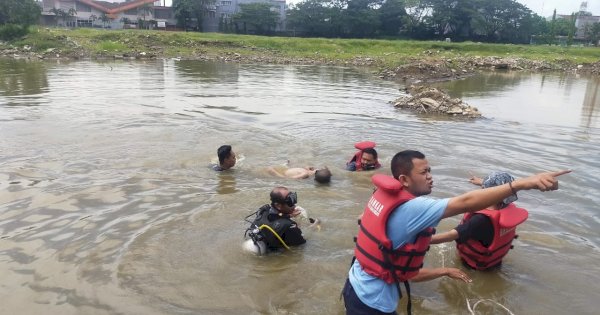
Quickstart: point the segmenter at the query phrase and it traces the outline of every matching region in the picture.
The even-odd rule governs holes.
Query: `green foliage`
[[[600,41],[600,23],[594,23],[590,25],[587,25],[585,33],[586,35],[586,39],[593,43],[596,46],[598,46],[598,42]]]
[[[17,38],[22,37],[28,33],[28,27],[19,25],[11,24],[0,25],[0,40],[6,40],[4,41],[12,40]]]
[[[442,40],[449,37],[454,41],[475,41],[509,43],[529,43],[532,35],[542,38],[544,42],[552,42],[557,35],[574,37],[575,32],[574,19],[556,19],[552,22],[548,22],[525,6],[515,0],[364,0],[305,0],[298,3],[288,10],[287,24],[289,29],[293,29],[295,34],[312,37],[364,37],[368,38],[387,37]]]
[[[33,0],[0,0],[0,25],[9,24],[22,25],[26,26],[34,24],[38,22],[41,12],[41,7]]]
[[[397,36],[401,33],[402,29],[403,23],[408,15],[403,0],[388,0],[383,3],[381,7],[379,16],[381,28],[381,34],[389,36]]]
[[[207,7],[214,4],[216,0],[173,0],[172,5],[174,11],[175,17],[179,26],[187,30],[191,28],[200,31],[202,30],[202,23],[204,14],[208,11]]]
[[[288,28],[298,29],[304,36],[319,37],[341,37],[344,23],[343,10],[342,4],[333,2],[329,0],[306,0],[295,5],[292,9],[288,10],[287,22]]]
[[[113,52],[126,51],[127,47],[127,46],[121,43],[112,41],[102,41],[96,45],[96,51],[104,51]]]
[[[241,12],[234,15],[233,20],[237,30],[243,30],[243,33],[247,33],[248,29],[249,28],[257,34],[265,35],[274,30],[279,19],[279,13],[271,11],[272,6],[268,3],[250,3],[248,4],[240,4]]]

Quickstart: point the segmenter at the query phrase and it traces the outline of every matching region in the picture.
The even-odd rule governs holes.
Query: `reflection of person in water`
[[[305,179],[314,176],[314,180],[319,183],[329,183],[332,175],[330,170],[326,167],[318,169],[309,166],[301,168],[299,167],[290,168],[284,167],[280,168],[274,167],[269,167],[268,171],[270,174],[284,178],[299,179]]]
[[[512,203],[517,200],[517,195],[513,194],[500,202],[483,210],[465,214],[460,224],[455,228],[447,232],[434,235],[431,240],[431,244],[456,241],[459,254],[464,262],[472,268],[479,270],[486,270],[500,265],[503,258],[512,247],[512,242],[515,237],[516,227],[527,219],[529,213],[524,209],[518,208]],[[493,172],[484,179],[472,176],[470,182],[483,188],[493,187],[509,183],[516,179],[506,172]]]
[[[221,172],[219,173],[218,174],[218,180],[217,193],[220,194],[229,194],[234,193],[238,191],[236,187],[236,178],[232,172]]]
[[[217,153],[219,161],[219,164],[214,164],[211,166],[213,170],[218,171],[222,171],[227,170],[235,166],[236,162],[236,154],[232,150],[231,145],[223,145],[218,148]]]
[[[346,164],[346,170],[351,171],[363,171],[374,170],[382,167],[378,161],[378,153],[374,148],[376,144],[370,141],[364,141],[355,144],[355,148],[359,150],[354,155]]]
[[[297,246],[306,243],[298,224],[292,218],[301,215],[301,208],[297,206],[297,194],[288,190],[285,186],[274,187],[270,194],[271,205],[267,204],[259,208],[254,219],[246,232],[258,248],[266,247],[269,250],[277,250],[283,248],[289,249],[290,246]]]

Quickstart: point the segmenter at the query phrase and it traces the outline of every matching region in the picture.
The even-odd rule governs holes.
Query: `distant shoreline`
[[[460,43],[402,40],[336,39],[315,38],[275,37],[211,33],[152,31],[142,30],[124,30],[72,29],[34,27],[24,39],[0,43],[0,56],[7,58],[36,60],[51,59],[132,59],[177,58],[185,60],[201,60],[223,62],[279,64],[307,64],[353,66],[364,66],[374,68],[377,75],[386,79],[413,82],[425,82],[456,79],[471,75],[483,69],[493,69],[570,72],[600,75],[600,47],[570,47],[475,43],[471,42]]]

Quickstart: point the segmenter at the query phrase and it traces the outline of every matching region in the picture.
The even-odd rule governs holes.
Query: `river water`
[[[600,306],[596,291],[600,278],[599,201],[600,79],[572,75],[505,73],[491,73],[439,85],[482,111],[486,118],[473,121],[421,116],[393,108],[388,102],[400,95],[401,84],[377,79],[367,70],[335,67],[225,64],[170,60],[139,62],[33,62],[0,60],[0,293],[2,314],[344,314],[340,293],[351,260],[356,221],[372,191],[369,174],[344,172],[344,163],[353,153],[354,141],[375,140],[384,168],[379,172],[388,173],[390,158],[401,149],[417,149],[426,154],[434,170],[434,197],[449,197],[476,188],[468,183],[469,172],[481,176],[493,170],[508,170],[518,177],[541,171],[569,168],[575,172],[561,177],[561,190],[554,192],[521,191],[518,204],[530,210],[530,217],[518,230],[520,236],[500,270],[486,273],[467,271],[475,280],[469,285],[444,278],[412,285],[414,314],[469,314],[469,307],[479,314],[596,314]],[[322,222],[321,230],[306,230],[307,245],[281,254],[258,257],[240,251],[245,223],[242,219],[268,201],[269,190],[283,184],[298,192],[299,203]],[[265,169],[289,160],[292,165],[329,166],[334,175],[331,186],[316,186],[312,180],[284,180],[269,176]],[[240,158],[233,172],[216,173],[207,166],[216,160],[216,147],[230,143]],[[425,265],[462,267],[451,244],[432,246]],[[437,230],[454,228],[459,218],[444,219]],[[404,312],[405,299],[398,309]]]

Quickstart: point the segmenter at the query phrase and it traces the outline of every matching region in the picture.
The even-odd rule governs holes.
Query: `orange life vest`
[[[482,210],[475,213],[486,215],[492,223],[494,230],[494,236],[491,244],[487,247],[483,246],[480,241],[474,239],[470,239],[463,243],[457,245],[457,249],[460,256],[470,267],[479,270],[484,270],[498,265],[511,248],[513,239],[517,238],[516,231],[516,227],[528,218],[528,214],[527,210],[517,207],[511,203],[506,208],[499,210]],[[470,219],[473,213],[466,213],[460,223],[463,223]]]
[[[355,143],[355,148],[359,150],[353,156],[346,164],[347,165],[351,163],[351,162],[355,162],[356,167],[356,171],[361,171],[362,169],[362,164],[361,162],[362,158],[363,150],[370,148],[374,148],[376,146],[375,142],[369,141],[363,141],[361,142]],[[376,169],[380,168],[382,166],[381,165],[378,161],[378,159],[376,159],[375,168]]]
[[[360,228],[356,240],[355,255],[363,270],[367,273],[383,280],[387,283],[404,282],[418,274],[419,270],[423,265],[424,256],[429,247],[431,236],[436,232],[432,227],[421,232],[414,243],[408,243],[397,249],[393,249],[393,244],[386,234],[386,227],[389,216],[398,206],[416,197],[403,189],[399,181],[389,176],[381,174],[376,174],[371,178],[377,189],[370,199],[359,222]]]

